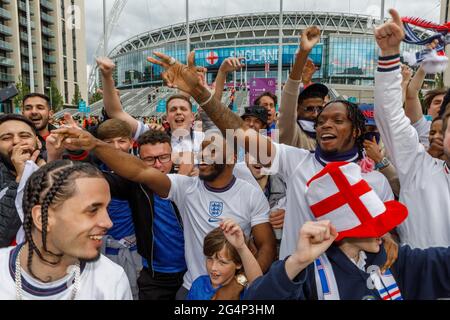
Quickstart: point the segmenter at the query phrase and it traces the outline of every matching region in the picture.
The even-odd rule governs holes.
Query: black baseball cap
[[[315,83],[301,89],[299,97],[299,101],[302,100],[306,100],[304,99],[319,97],[324,98],[329,94],[329,90],[328,87],[320,83]]]
[[[268,119],[268,113],[266,109],[264,107],[260,106],[251,106],[249,107],[245,107],[245,112],[241,117],[244,121],[247,117],[251,116],[255,117],[261,121],[264,125],[267,125]]]

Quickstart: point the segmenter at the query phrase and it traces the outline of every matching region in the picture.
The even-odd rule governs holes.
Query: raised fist
[[[311,221],[304,224],[300,231],[299,238],[296,251],[293,255],[298,263],[307,265],[311,263],[326,251],[330,247],[337,237],[338,235],[335,228],[330,221],[319,221],[313,222]]]
[[[317,26],[313,26],[304,30],[302,34],[301,39],[300,49],[306,51],[311,51],[316,44],[319,43],[321,34],[320,30]]]
[[[104,77],[108,77],[112,76],[113,71],[115,67],[115,66],[114,62],[110,59],[106,57],[96,58],[97,65],[101,72]]]

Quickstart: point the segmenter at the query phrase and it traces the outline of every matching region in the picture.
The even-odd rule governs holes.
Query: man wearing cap
[[[419,141],[419,136],[403,110],[400,67],[400,45],[404,35],[402,23],[395,10],[390,10],[394,16],[394,22],[389,24],[389,33],[382,29],[376,39],[381,51],[380,61],[375,79],[375,118],[383,141],[397,171],[401,187],[400,194],[400,199],[409,209],[409,218],[397,228],[401,242],[416,248],[445,247],[450,246],[450,162],[433,158]],[[448,118],[444,118],[444,136],[443,145],[445,154],[450,156],[450,130],[448,130]]]
[[[297,248],[286,260],[275,262],[267,274],[257,279],[246,291],[244,299],[253,300],[374,300],[434,300],[450,297],[450,248],[432,248],[425,250],[412,250],[408,245],[399,248],[398,257],[390,269],[383,270],[382,267],[386,260],[386,253],[382,245],[381,237],[400,224],[408,217],[408,209],[398,201],[383,202],[362,178],[361,169],[356,164],[343,162],[330,164],[308,182],[306,198],[316,221],[306,223],[301,227]]]
[[[308,150],[314,150],[316,147],[316,134],[314,125],[318,114],[322,109],[324,105],[324,100],[329,92],[328,88],[324,85],[318,83],[310,85],[301,89],[302,77],[302,73],[308,60],[308,56],[312,49],[320,41],[320,32],[317,27],[312,27],[305,30],[302,35],[300,49],[291,73],[284,87],[279,114],[278,124],[280,139],[280,143]],[[315,30],[312,37],[308,38],[307,33],[312,34],[311,30]]]
[[[268,125],[268,113],[266,109],[264,107],[260,106],[250,106],[252,107],[247,107],[245,108],[245,112],[241,117],[242,120],[251,128],[258,132],[261,130],[267,129]]]

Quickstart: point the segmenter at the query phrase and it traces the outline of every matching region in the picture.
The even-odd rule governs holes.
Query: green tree
[[[95,89],[95,92],[90,96],[89,101],[89,105],[91,105],[103,99],[103,97],[101,93],[99,92],[97,87],[93,88]]]
[[[82,99],[82,97],[80,92],[79,87],[78,85],[75,85],[75,89],[74,96],[73,96],[71,104],[78,107],[79,103]]]
[[[441,89],[445,87],[444,84],[444,75],[443,73],[439,73],[437,74],[436,74],[435,78],[436,88]]]
[[[63,97],[54,81],[51,81],[50,86],[51,90],[51,97],[52,109],[55,113],[61,111],[63,108],[64,101]],[[50,92],[48,92],[49,93],[50,95]]]
[[[14,107],[19,108],[22,106],[22,101],[25,96],[30,93],[30,89],[26,83],[23,80],[21,76],[19,76],[18,83],[17,81],[16,86],[18,91],[18,95],[13,99]]]

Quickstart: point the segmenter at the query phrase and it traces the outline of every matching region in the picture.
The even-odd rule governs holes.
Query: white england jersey
[[[178,175],[168,175],[171,181],[171,189],[168,199],[175,202],[181,214],[184,226],[185,248],[185,254],[188,270],[184,277],[184,287],[190,290],[193,280],[207,273],[203,251],[203,244],[205,236],[218,227],[223,218],[231,218],[238,223],[247,237],[249,236],[253,227],[257,225],[269,222],[269,204],[262,191],[258,188],[245,181],[235,177],[230,185],[222,189],[212,189],[197,177],[189,177]]]
[[[79,288],[75,298],[77,300],[132,300],[132,296],[129,282],[123,268],[102,255],[99,260],[95,262],[85,263],[81,264],[81,270]],[[74,273],[68,275],[60,280],[50,283],[43,283],[33,278],[22,270],[22,298],[25,300],[69,300],[72,296]],[[15,263],[20,247],[11,247],[0,250],[0,300],[16,300],[15,270]]]

